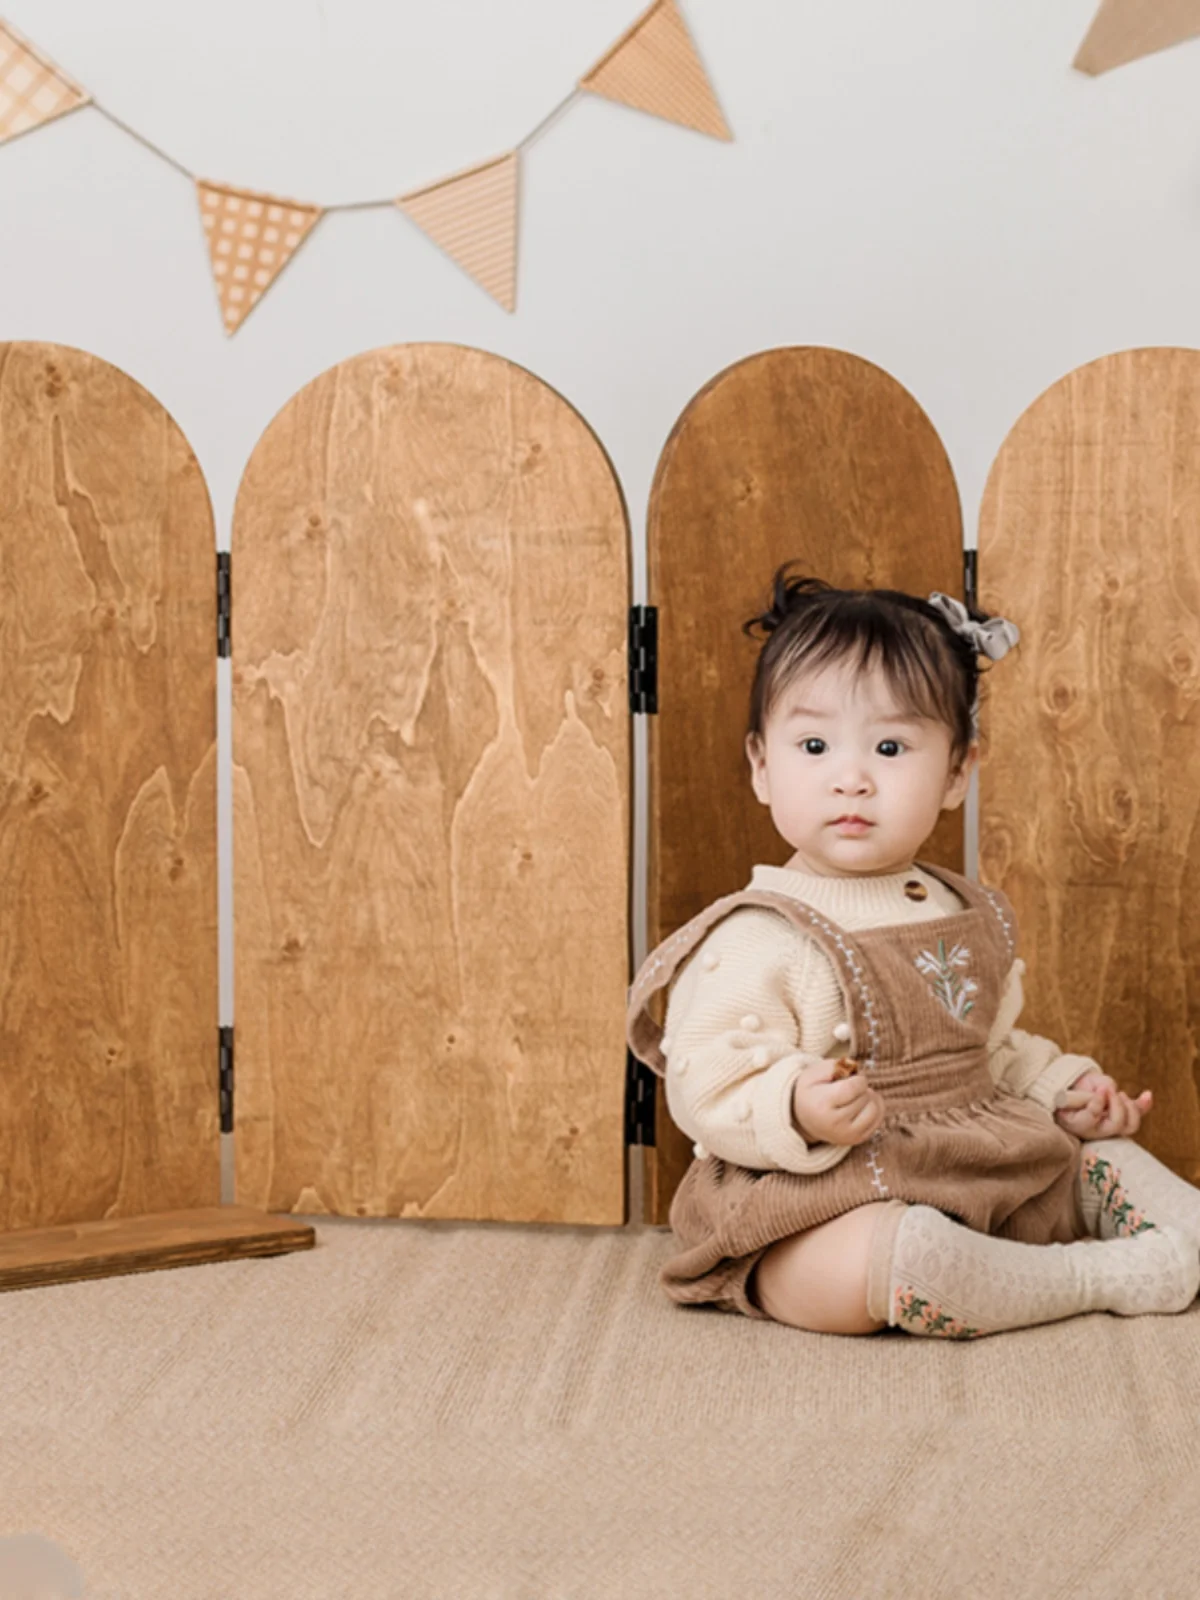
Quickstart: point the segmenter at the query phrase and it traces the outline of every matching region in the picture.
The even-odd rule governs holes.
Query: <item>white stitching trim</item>
[[[1006,916],[995,893],[990,889],[982,885],[977,885],[987,897],[1001,924],[1002,930],[1007,944],[1009,957],[1013,956],[1015,952],[1015,944],[1012,934],[1012,919]]]
[[[891,1192],[887,1185],[882,1180],[882,1170],[877,1159],[877,1154],[873,1149],[869,1154],[867,1163],[873,1172],[872,1185],[881,1195],[887,1195]],[[883,1130],[879,1128],[868,1143],[874,1145],[879,1139]]]
[[[845,942],[840,933],[809,907],[801,903],[799,907],[810,920],[825,931],[841,951],[851,972],[867,1022],[871,1053],[862,1062],[865,1071],[872,1072],[876,1066],[875,1055],[878,1044],[878,1022],[870,993],[862,977],[862,966],[854,952]],[[892,1193],[883,1178],[883,1169],[879,1162],[877,1150],[871,1149],[867,1162],[872,1172],[872,1187],[883,1197]],[[884,1134],[882,1124],[867,1143],[877,1147]]]

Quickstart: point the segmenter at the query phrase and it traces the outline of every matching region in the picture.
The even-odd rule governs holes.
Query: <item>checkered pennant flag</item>
[[[235,332],[322,216],[321,208],[273,196],[196,181],[202,221],[208,243],[214,281],[226,334]]]
[[[88,103],[91,97],[7,23],[0,21],[0,144]]]

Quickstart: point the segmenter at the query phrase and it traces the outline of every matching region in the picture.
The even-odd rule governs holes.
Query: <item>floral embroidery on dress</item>
[[[969,1327],[945,1313],[939,1308],[934,1308],[930,1301],[917,1295],[913,1289],[897,1288],[895,1299],[897,1315],[900,1320],[915,1325],[921,1334],[957,1339],[968,1339],[980,1336],[981,1330]]]
[[[1120,1174],[1107,1159],[1093,1153],[1084,1158],[1083,1166],[1085,1183],[1100,1196],[1102,1210],[1107,1212],[1119,1238],[1155,1229],[1155,1225],[1146,1218],[1144,1213],[1136,1210],[1119,1182]]]
[[[965,967],[971,959],[969,947],[962,943],[956,943],[947,955],[945,940],[939,938],[937,955],[930,951],[921,951],[915,959],[915,964],[919,971],[936,979],[933,988],[934,995],[953,1017],[962,1020],[975,1004],[970,997],[978,993],[979,986],[976,980],[970,977],[958,978],[953,969]]]

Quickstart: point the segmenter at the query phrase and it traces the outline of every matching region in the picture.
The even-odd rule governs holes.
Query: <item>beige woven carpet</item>
[[[0,1554],[24,1547],[10,1535],[42,1535],[78,1567],[88,1600],[370,1600],[547,1600],[619,1597],[1062,1597],[1189,1600],[1200,1593],[1200,1303],[1179,1317],[1095,1315],[961,1344],[887,1332],[865,1340],[812,1334],[668,1302],[655,1277],[672,1244],[666,1231],[316,1219],[316,1249],[287,1255],[0,1294]],[[10,1575],[0,1597],[67,1595],[71,1588],[22,1586]]]

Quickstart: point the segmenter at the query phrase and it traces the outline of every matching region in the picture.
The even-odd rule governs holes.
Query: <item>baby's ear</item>
[[[947,794],[943,804],[943,809],[955,809],[964,802],[968,791],[972,773],[978,761],[979,753],[979,744],[977,740],[973,740],[956,769],[950,774],[947,785]]]
[[[752,785],[757,798],[763,803],[767,803],[768,797],[765,786],[765,765],[761,737],[752,732],[747,734],[745,741],[745,750],[751,769]]]

